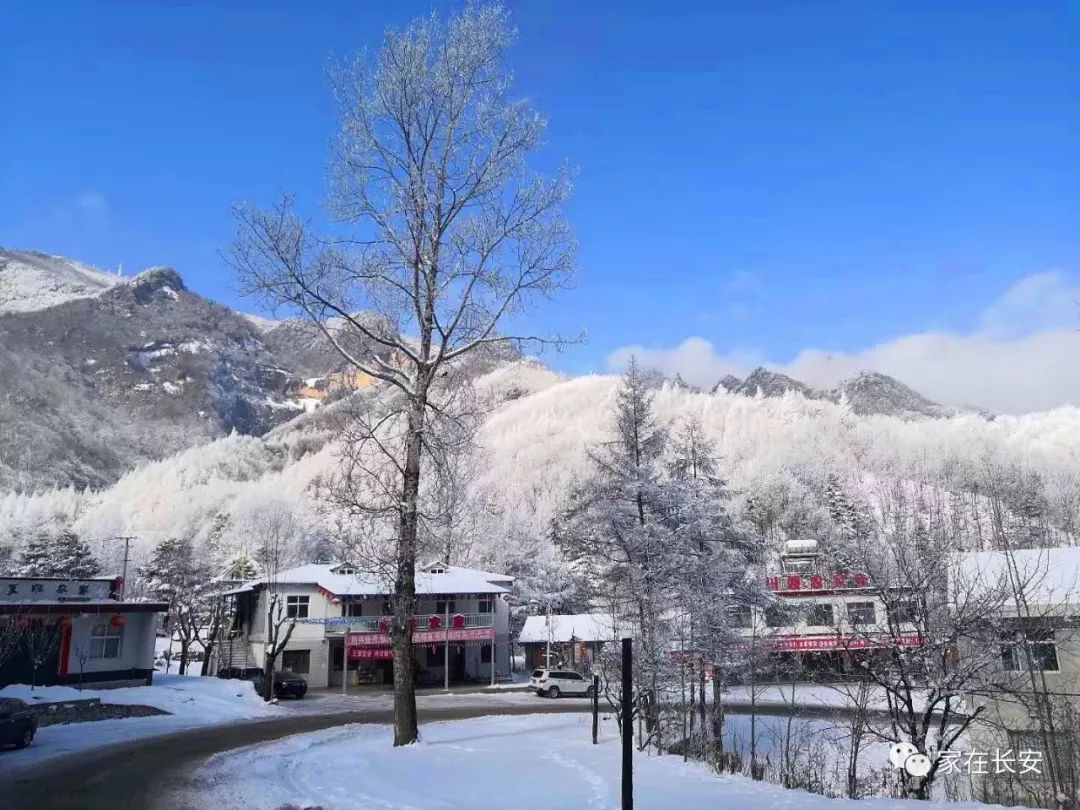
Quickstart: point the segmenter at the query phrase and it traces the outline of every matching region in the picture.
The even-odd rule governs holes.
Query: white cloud
[[[722,352],[705,338],[693,337],[668,350],[629,345],[614,352],[606,359],[610,370],[621,369],[632,354],[643,364],[671,375],[678,373],[688,382],[708,388],[726,374],[742,375],[757,365],[765,365],[817,387],[829,387],[861,370],[875,370],[893,376],[933,399],[951,405],[974,405],[1001,412],[1022,413],[1068,404],[1080,405],[1080,283],[1061,272],[1035,274],[1021,280],[982,313],[978,327],[969,334],[930,332],[907,335],[856,351],[826,351],[808,347],[786,363],[766,360],[760,352],[744,349]]]
[[[73,202],[75,210],[90,217],[101,218],[105,217],[109,214],[110,208],[108,200],[104,194],[96,191],[84,191],[76,196]]]

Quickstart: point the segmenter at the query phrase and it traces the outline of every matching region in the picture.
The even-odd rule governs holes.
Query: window
[[[491,663],[491,657],[492,645],[488,644],[481,647],[481,663]]]
[[[811,626],[825,626],[829,627],[833,626],[833,606],[830,604],[814,604],[811,607],[807,617],[807,624]]]
[[[442,615],[448,613],[454,613],[456,610],[456,604],[455,600],[449,600],[448,604],[446,600],[438,600],[436,603],[435,613]]]
[[[437,566],[435,566],[430,569],[430,574],[441,574],[445,573],[445,568]]]
[[[813,567],[815,562],[814,558],[808,557],[789,557],[784,560],[784,568],[786,573],[805,573],[810,572]]]
[[[1059,667],[1056,649],[1055,631],[1051,628],[1041,628],[1002,634],[1003,643],[1001,652],[1004,670],[1020,672],[1028,670],[1030,654],[1030,666],[1035,671],[1058,671]],[[1024,648],[1025,642],[1027,646],[1027,654]]]
[[[765,609],[765,621],[767,626],[771,628],[783,627],[789,624],[789,618],[786,611],[783,608],[776,606]]]
[[[916,624],[918,613],[918,605],[913,601],[901,601],[887,607],[892,621],[896,624]]]
[[[310,670],[310,650],[287,650],[282,653],[282,669],[291,671],[297,674],[307,674]]]
[[[89,642],[89,659],[115,659],[120,658],[123,627],[114,627],[109,622],[92,626]]]
[[[749,606],[741,605],[728,607],[728,613],[729,619],[733,627],[738,628],[748,628],[752,627],[752,610]]]
[[[847,605],[847,612],[848,620],[852,626],[867,625],[872,625],[876,623],[876,615],[875,604],[872,602],[849,602]]]
[[[306,595],[291,595],[286,597],[286,616],[289,618],[307,618],[309,614],[309,605],[310,597]]]
[[[344,565],[339,567],[335,572],[342,575],[353,575],[357,572],[354,566]]]
[[[483,614],[488,614],[493,613],[493,600],[489,599],[482,599],[478,601],[478,613]]]
[[[358,601],[344,603],[344,615],[348,617],[359,617],[364,615],[363,610],[363,603]]]

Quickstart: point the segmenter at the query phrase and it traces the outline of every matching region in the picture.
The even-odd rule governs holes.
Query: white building
[[[349,564],[310,564],[281,572],[270,581],[261,577],[224,594],[236,603],[230,636],[219,647],[215,667],[263,666],[264,660],[269,593],[278,593],[287,619],[295,621],[293,632],[277,664],[302,675],[312,687],[340,686],[347,672],[348,683],[391,683],[393,670],[389,625],[392,612],[390,589],[384,580],[358,571]],[[449,683],[492,682],[510,675],[509,617],[510,577],[474,569],[434,564],[417,571],[414,643],[420,685],[441,685],[449,665]]]
[[[168,609],[164,603],[122,601],[122,578],[0,578],[0,633],[22,635],[13,656],[0,663],[0,687],[12,683],[65,684],[92,684],[96,687],[148,684],[152,681],[156,631],[160,615]],[[30,638],[40,652],[42,661],[35,673],[26,649]]]

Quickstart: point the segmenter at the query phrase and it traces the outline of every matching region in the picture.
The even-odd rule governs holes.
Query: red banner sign
[[[830,651],[892,646],[908,647],[921,645],[922,639],[916,634],[893,637],[885,636],[874,638],[833,636],[801,637],[789,636],[763,639],[763,643],[768,649],[776,651]]]
[[[493,627],[481,627],[477,628],[457,628],[433,630],[414,630],[412,640],[414,644],[424,645],[443,642],[490,641],[495,638],[495,631]],[[382,647],[391,645],[391,639],[388,634],[378,633],[349,633],[347,637],[347,644],[350,648],[357,647]]]
[[[349,658],[352,660],[392,660],[393,656],[393,651],[391,647],[349,647]]]
[[[839,572],[830,575],[814,574],[796,574],[770,575],[765,578],[766,587],[770,590],[776,592],[823,592],[837,590],[864,589],[870,587],[870,579],[865,573],[859,572],[844,573]]]

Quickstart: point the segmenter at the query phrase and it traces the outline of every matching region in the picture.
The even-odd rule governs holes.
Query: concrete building
[[[780,557],[780,570],[765,576],[765,585],[777,598],[776,604],[763,610],[744,606],[732,610],[732,620],[747,644],[759,646],[764,657],[770,658],[777,667],[796,672],[800,677],[825,679],[857,672],[860,665],[886,647],[919,645],[920,641],[914,625],[907,621],[902,609],[905,603],[895,589],[873,581],[863,571],[827,571],[814,541],[789,541]]]
[[[258,579],[227,591],[223,596],[233,601],[233,620],[228,635],[219,646],[213,668],[263,666],[269,594],[278,594],[284,607],[284,618],[296,624],[277,665],[303,675],[312,687],[340,686],[345,678],[349,684],[391,683],[393,670],[390,636],[391,594],[386,582],[346,564],[311,564],[281,572],[270,581]],[[511,577],[483,571],[435,563],[418,570],[416,584],[417,602],[413,640],[420,685],[441,685],[448,671],[450,683],[491,682],[510,677],[509,608]]]
[[[0,663],[0,686],[14,683],[61,684],[92,684],[96,687],[148,684],[152,681],[156,631],[167,605],[161,602],[124,602],[122,578],[0,578],[0,633],[12,643],[13,655]]]
[[[968,553],[962,556],[954,589],[963,588],[968,595],[979,588],[988,595],[986,603],[996,608],[987,619],[987,638],[998,643],[986,676],[987,688],[972,696],[972,709],[980,714],[971,731],[971,750],[988,754],[1007,751],[1016,759],[1023,750],[1040,760],[1037,770],[988,768],[988,773],[976,776],[976,788],[987,801],[1056,808],[1055,797],[1068,796],[1072,808],[1080,797],[1080,582],[1080,547]],[[986,658],[985,637],[960,647],[959,656]]]

